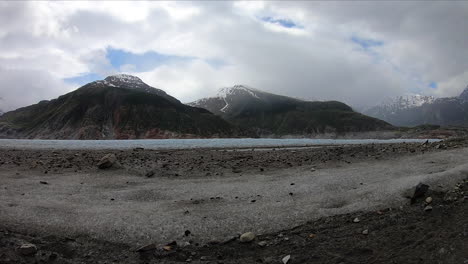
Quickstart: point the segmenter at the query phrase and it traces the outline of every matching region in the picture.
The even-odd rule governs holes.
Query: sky
[[[125,73],[137,76],[149,85],[162,89],[183,102],[190,102],[200,98],[215,95],[219,88],[242,84],[266,91],[300,98],[342,101],[356,108],[374,105],[386,98],[406,94],[434,95],[438,97],[457,96],[468,84],[468,2],[464,1],[362,1],[327,2],[313,1],[294,2],[288,1],[256,2],[252,1],[146,2],[126,2],[118,1],[88,2],[2,1],[0,7],[0,110],[11,110],[70,92],[84,84],[116,73]]]

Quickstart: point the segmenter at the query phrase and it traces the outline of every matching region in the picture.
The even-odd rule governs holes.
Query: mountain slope
[[[421,103],[413,105],[407,106],[403,104],[382,104],[363,111],[364,114],[378,118],[398,126],[414,126],[426,124],[441,125],[468,125],[468,86],[458,97],[442,98],[424,97],[429,99],[425,100]]]
[[[339,133],[355,131],[366,131],[392,129],[390,125],[384,122],[355,112],[347,105],[336,101],[322,102],[310,102],[284,96],[269,93],[256,89],[241,85],[221,89],[215,97],[204,98],[191,103],[188,105],[204,108],[215,114],[219,115],[232,123],[259,136],[272,135],[308,135],[324,133]]]
[[[224,136],[231,135],[232,127],[229,123],[203,109],[186,106],[163,91],[149,86],[136,77],[127,75],[117,75],[109,77],[102,81],[98,81],[87,84],[76,90],[51,101],[45,101],[9,112],[0,117],[0,136],[12,138],[77,139],[116,139],[139,138],[175,138]]]

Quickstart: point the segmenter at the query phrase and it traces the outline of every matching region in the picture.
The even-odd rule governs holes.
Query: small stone
[[[240,242],[245,243],[253,241],[255,238],[255,234],[251,232],[247,232],[243,234],[240,237]]]
[[[353,222],[355,223],[359,223],[360,221],[360,219],[356,217],[357,218],[354,218]]]
[[[189,236],[191,233],[191,231],[190,230],[186,230],[184,233],[185,236]]]
[[[49,183],[46,181],[40,181],[40,185],[41,184],[47,185]]]
[[[362,231],[363,236],[364,235],[368,235],[369,233],[368,229],[366,229]]]
[[[100,160],[97,165],[99,169],[106,169],[111,167],[115,164],[117,160],[115,155],[113,154],[108,154],[104,156]]]
[[[264,247],[268,244],[267,243],[266,241],[260,241],[258,244],[258,246],[263,247]]]
[[[289,255],[285,256],[282,260],[283,264],[287,264],[289,261],[291,257],[292,256]]]
[[[236,173],[241,173],[242,171],[242,170],[235,168],[231,170],[233,171],[231,172]]]
[[[425,200],[426,203],[429,204],[431,203],[433,199],[431,198],[433,197],[427,197]]]
[[[441,248],[438,252],[440,254],[445,254],[446,252],[445,248]]]
[[[432,211],[433,207],[429,205],[425,207],[424,210],[425,211]]]
[[[37,252],[37,248],[34,244],[26,243],[27,244],[22,244],[17,250],[19,253],[26,256],[33,255]]]
[[[152,171],[147,172],[145,175],[147,178],[150,178],[154,176],[154,172]]]

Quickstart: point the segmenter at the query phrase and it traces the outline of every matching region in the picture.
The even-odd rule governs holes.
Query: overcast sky
[[[339,100],[358,107],[374,104],[386,97],[412,93],[440,96],[456,96],[468,85],[468,2],[458,1],[392,2],[372,1],[320,2],[316,1],[296,2],[239,2],[217,1],[185,2],[76,2],[2,1],[0,7],[0,109],[9,110],[59,96],[89,82],[117,73],[128,73],[138,76],[150,85],[164,90],[184,102],[188,102],[215,94],[219,88],[239,84],[244,84],[270,92],[309,99]]]

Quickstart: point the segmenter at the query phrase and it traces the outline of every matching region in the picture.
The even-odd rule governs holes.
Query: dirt
[[[147,245],[148,250],[137,252],[138,246],[132,243],[119,243],[96,239],[86,233],[70,236],[57,232],[47,234],[24,226],[17,228],[0,224],[0,263],[220,263],[283,263],[282,259],[289,255],[291,263],[468,263],[468,216],[467,197],[468,183],[465,179],[449,191],[440,192],[431,187],[425,195],[411,205],[409,200],[400,207],[389,208],[384,206],[379,210],[363,211],[320,218],[292,228],[257,236],[254,241],[240,244],[237,233],[230,240],[216,241],[172,244],[165,247],[158,245]],[[93,173],[100,158],[109,153],[116,154],[119,166],[110,170],[123,171],[141,177],[154,173],[151,177],[184,178],[223,177],[227,175],[257,171],[273,171],[281,169],[307,166],[316,169],[331,168],[361,161],[408,157],[466,147],[467,140],[453,140],[441,143],[423,144],[403,144],[332,147],[312,149],[282,150],[187,150],[161,151],[136,149],[131,151],[25,150],[15,149],[2,150],[0,157],[0,169],[18,173],[31,172],[44,175],[74,173]],[[29,256],[21,255],[17,248],[26,243],[33,243],[37,248],[37,252]],[[424,211],[427,205],[424,200],[428,196],[432,197],[432,210]],[[183,234],[189,242],[194,235],[190,229]],[[356,218],[360,219],[359,223],[352,222]],[[363,230],[368,230],[368,235],[363,234]],[[50,184],[46,181],[42,185]]]

